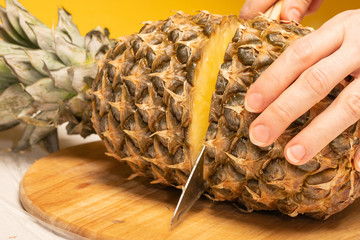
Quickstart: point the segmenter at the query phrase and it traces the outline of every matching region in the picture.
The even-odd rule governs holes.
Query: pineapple
[[[85,136],[94,131],[101,137],[107,149],[107,154],[121,161],[127,162],[134,172],[134,176],[146,176],[152,178],[154,183],[160,183],[181,188],[185,183],[201,147],[206,146],[204,172],[207,196],[216,201],[233,201],[246,211],[259,210],[278,210],[291,216],[302,214],[324,219],[346,207],[359,196],[359,175],[350,162],[358,145],[359,124],[350,127],[327,146],[307,164],[300,166],[293,166],[284,159],[283,150],[286,142],[303,128],[329,104],[341,89],[340,84],[322,101],[293,123],[274,144],[266,148],[260,148],[249,142],[248,127],[256,115],[246,111],[243,105],[244,97],[248,88],[259,76],[292,42],[312,31],[295,23],[279,23],[260,16],[253,20],[240,20],[234,16],[220,16],[203,11],[196,15],[190,15],[180,12],[163,21],[146,22],[139,33],[119,38],[116,43],[108,38],[108,31],[98,28],[82,37],[66,11],[59,9],[59,24],[55,30],[49,29],[29,13],[15,0],[7,0],[7,9],[1,9],[2,26],[0,31],[3,39],[0,43],[0,53],[2,57],[0,64],[0,129],[9,128],[20,122],[28,124],[17,149],[22,149],[43,140],[50,149],[55,149],[56,125],[69,121],[68,133],[79,133]]]

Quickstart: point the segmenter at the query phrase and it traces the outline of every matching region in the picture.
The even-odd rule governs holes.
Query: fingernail
[[[266,144],[270,137],[270,130],[267,126],[260,124],[251,129],[249,135],[250,139],[252,143],[258,146],[263,146]]]
[[[303,145],[297,144],[287,149],[287,154],[286,152],[287,157],[290,161],[291,162],[295,164],[298,164],[302,159],[305,156],[306,152],[306,151]]]
[[[244,105],[246,110],[250,112],[255,112],[261,110],[263,103],[263,97],[261,94],[257,93],[253,93],[251,94],[245,98],[245,102]]]
[[[301,17],[301,14],[299,10],[295,8],[291,8],[288,12],[288,16],[289,20],[299,21]]]
[[[360,160],[357,160],[357,163],[358,169],[356,170],[360,171]]]

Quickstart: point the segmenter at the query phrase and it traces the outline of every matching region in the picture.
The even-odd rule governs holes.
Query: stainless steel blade
[[[205,190],[203,178],[203,170],[204,158],[203,153],[204,155],[205,145],[201,151],[197,159],[189,177],[183,190],[181,196],[179,200],[172,219],[171,224],[172,225],[176,224],[180,219],[194,204],[198,200]]]

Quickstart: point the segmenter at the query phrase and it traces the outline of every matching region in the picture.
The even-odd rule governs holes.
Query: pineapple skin
[[[164,21],[146,22],[140,33],[120,38],[114,49],[108,52],[105,57],[99,65],[99,73],[93,84],[93,93],[94,97],[92,119],[95,131],[103,140],[107,149],[107,154],[121,161],[126,161],[132,169],[136,175],[150,177],[154,179],[151,183],[160,183],[180,187],[184,185],[190,173],[192,165],[191,152],[189,140],[189,133],[191,106],[191,94],[196,66],[201,57],[203,47],[216,28],[225,17],[203,11],[196,15],[190,15],[180,12]]]
[[[204,172],[207,189],[210,198],[219,201],[230,201],[237,202],[239,207],[245,211],[250,212],[254,210],[278,210],[293,217],[299,214],[305,214],[315,218],[324,219],[335,213],[340,211],[353,202],[359,195],[360,175],[354,168],[352,161],[355,152],[358,147],[359,135],[359,122],[347,129],[328,145],[309,162],[300,166],[295,166],[287,162],[283,154],[286,143],[306,126],[331,103],[341,89],[340,84],[325,98],[293,123],[289,127],[270,147],[261,148],[252,144],[249,139],[249,126],[258,114],[250,113],[244,109],[244,99],[247,89],[272,62],[295,40],[311,32],[311,29],[305,28],[295,23],[288,23],[278,24],[263,17],[259,17],[254,20],[244,21],[229,46],[219,73],[215,91],[212,98],[211,113],[209,118],[210,126],[207,133]]]
[[[8,129],[21,122],[26,124],[23,136],[15,150],[22,150],[42,140],[50,151],[56,150],[56,125],[67,122],[68,134],[80,134],[84,137],[93,132],[92,125],[104,142],[110,155],[121,161],[126,161],[137,175],[154,178],[154,182],[180,187],[184,185],[189,175],[193,162],[189,137],[189,127],[191,123],[192,103],[191,93],[194,89],[194,76],[208,40],[215,34],[221,34],[217,26],[233,17],[214,15],[204,11],[195,16],[179,13],[165,21],[147,22],[139,33],[121,38],[115,47],[106,30],[97,28],[90,32],[85,37],[81,36],[69,13],[63,9],[59,9],[59,22],[55,30],[50,29],[32,15],[15,0],[6,0],[7,9],[2,8],[0,32],[0,130]],[[245,211],[260,210],[278,210],[290,216],[301,214],[323,219],[345,208],[360,195],[360,174],[355,171],[352,160],[359,143],[359,122],[348,128],[305,165],[295,166],[288,163],[283,154],[285,144],[331,103],[343,87],[340,83],[327,97],[294,122],[276,142],[267,148],[259,148],[249,141],[248,128],[257,115],[244,111],[244,97],[248,88],[271,63],[295,40],[312,31],[295,23],[277,23],[260,16],[254,20],[242,21],[225,54],[224,62],[221,66],[212,100],[206,143],[204,174],[208,197],[217,201],[234,201]],[[96,70],[95,62],[106,53],[99,65],[99,73],[94,81]]]
[[[358,146],[359,125],[355,123],[327,146],[307,164],[300,166],[290,165],[283,156],[285,144],[333,101],[341,87],[337,86],[326,98],[294,122],[274,144],[266,148],[259,148],[249,141],[248,128],[257,115],[246,111],[244,107],[244,99],[247,89],[261,74],[291,43],[312,31],[296,23],[276,23],[261,16],[253,20],[242,21],[233,39],[225,53],[224,62],[221,66],[212,100],[206,142],[204,174],[208,198],[218,201],[234,201],[245,211],[262,210],[277,210],[290,216],[305,214],[315,218],[324,219],[348,206],[359,196],[359,174],[355,170],[351,161]],[[160,183],[177,187],[185,185],[192,166],[189,137],[191,102],[190,93],[194,87],[193,78],[201,53],[202,48],[213,32],[213,26],[219,25],[224,17],[202,12],[195,16],[178,13],[165,21],[147,22],[138,34],[122,37],[113,49],[109,51],[99,65],[99,72],[93,84],[93,109],[92,120],[95,130],[105,143],[108,155],[125,162],[133,169],[134,176],[145,176],[154,179],[151,183]]]

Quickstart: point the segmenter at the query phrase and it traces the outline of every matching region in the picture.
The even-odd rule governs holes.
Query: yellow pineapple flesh
[[[191,145],[191,155],[192,163],[194,164],[199,154],[205,140],[206,133],[209,125],[208,118],[210,112],[211,98],[215,88],[219,67],[223,61],[224,53],[228,45],[231,41],[239,25],[238,20],[234,17],[231,22],[225,21],[220,26],[216,33],[210,38],[205,47],[203,47],[201,59],[199,62],[195,71],[194,80],[194,87],[191,92],[190,102],[191,104],[191,119],[192,123],[189,132],[189,142]]]

